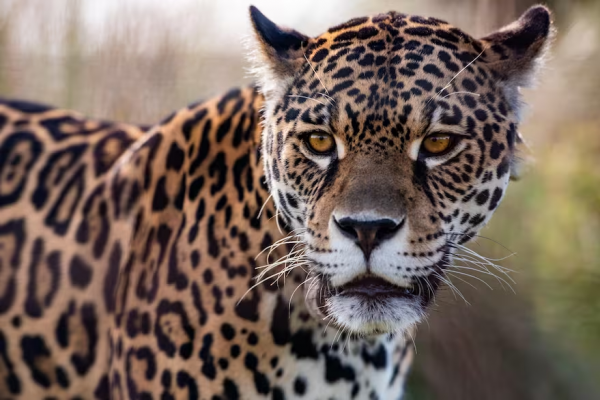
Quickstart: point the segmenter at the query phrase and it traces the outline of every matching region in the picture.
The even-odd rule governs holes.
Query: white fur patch
[[[360,297],[339,295],[330,297],[326,302],[330,316],[335,324],[358,334],[370,335],[380,333],[404,333],[422,319],[425,313],[418,300],[412,300],[407,298],[395,297],[366,300]]]

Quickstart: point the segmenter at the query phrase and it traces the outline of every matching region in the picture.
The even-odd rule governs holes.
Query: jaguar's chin
[[[410,286],[398,286],[383,279],[369,274],[365,274],[342,286],[333,288],[324,280],[310,287],[306,297],[309,310],[316,317],[321,319],[330,326],[343,329],[351,333],[362,336],[384,334],[392,334],[405,332],[419,322],[424,317],[430,294],[422,291],[423,285],[416,282]]]

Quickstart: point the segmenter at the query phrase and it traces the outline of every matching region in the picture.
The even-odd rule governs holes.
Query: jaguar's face
[[[279,83],[263,83],[267,104],[262,146],[267,180],[280,215],[302,246],[294,261],[307,267],[306,300],[312,313],[359,335],[402,331],[419,321],[439,285],[445,282],[445,271],[451,264],[453,251],[473,237],[488,221],[504,195],[515,161],[518,116],[517,75],[528,71],[511,71],[511,67],[529,68],[542,51],[550,30],[549,15],[545,8],[534,8],[508,29],[478,41],[439,20],[405,16],[394,13],[351,21],[313,39],[277,28],[256,11],[252,16],[267,56],[280,61],[269,79],[279,76]]]

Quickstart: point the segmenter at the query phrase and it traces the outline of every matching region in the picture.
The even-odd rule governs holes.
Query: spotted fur
[[[258,44],[254,57],[258,88],[234,89],[223,96],[181,109],[150,129],[87,119],[76,113],[20,101],[0,101],[0,399],[385,399],[400,398],[412,356],[408,338],[441,282],[457,247],[476,235],[498,206],[519,161],[519,87],[528,83],[545,51],[552,30],[548,9],[535,6],[513,24],[479,41],[440,20],[393,13],[351,20],[313,39],[275,25],[254,8],[250,9]],[[422,157],[422,138],[437,130],[461,136],[456,148],[443,157]],[[302,135],[317,130],[335,137],[336,153],[322,157],[308,151]],[[371,248],[352,235],[372,226],[374,219],[393,223],[393,229],[380,224]]]

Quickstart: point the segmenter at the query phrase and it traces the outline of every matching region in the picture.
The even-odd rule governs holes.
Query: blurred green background
[[[407,398],[421,400],[432,399],[600,399],[600,1],[549,0],[548,4],[554,11],[559,34],[537,89],[524,92],[529,106],[520,130],[535,151],[536,163],[522,180],[512,184],[504,201],[482,236],[471,248],[493,259],[510,256],[499,263],[513,271],[515,293],[492,280],[487,280],[493,290],[473,278],[470,285],[454,280],[470,304],[456,298],[447,290],[440,295],[427,322],[421,325],[417,339],[417,360],[410,379]],[[248,0],[175,0],[0,0],[0,96],[30,99],[77,110],[95,117],[149,124],[195,100],[216,95],[230,87],[248,83],[243,42],[250,32],[247,16]],[[511,21],[534,2],[527,0],[309,0],[298,1],[256,0],[254,4],[274,20],[313,36],[351,17],[391,10],[440,17],[479,37]]]

